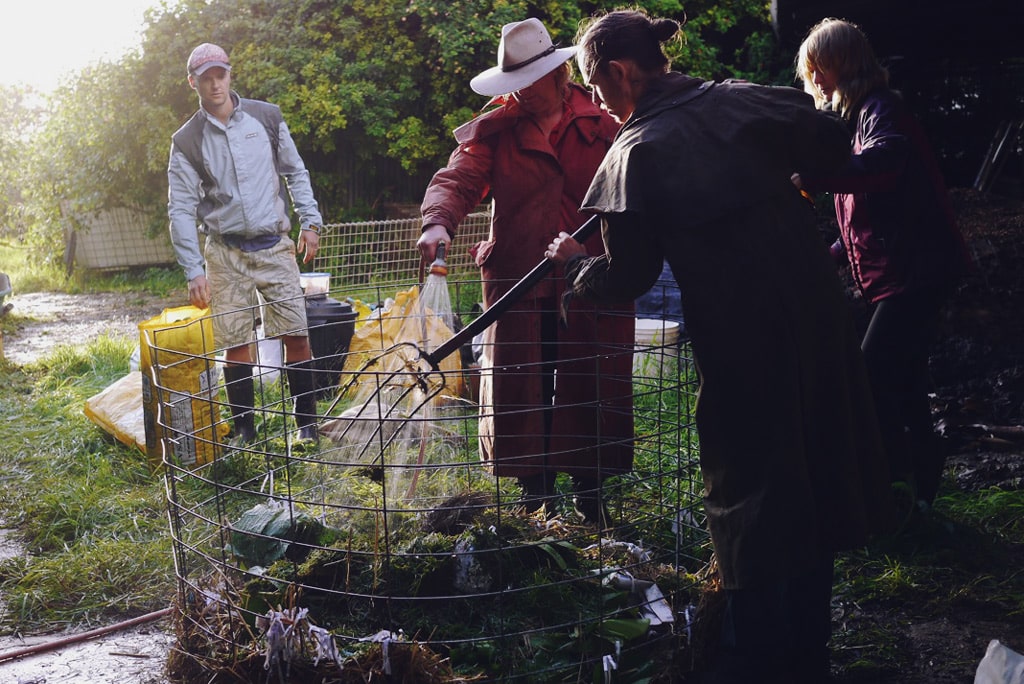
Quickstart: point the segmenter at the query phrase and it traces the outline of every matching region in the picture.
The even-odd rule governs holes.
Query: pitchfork
[[[406,423],[446,388],[445,374],[438,366],[441,362],[495,322],[544,277],[554,269],[556,262],[546,257],[479,316],[432,351],[425,351],[412,342],[398,343],[372,357],[360,368],[350,374],[350,378],[341,388],[325,414],[332,415],[342,398],[359,382],[360,375],[372,373],[377,375],[376,388],[368,400],[362,403],[354,414],[351,408],[342,415],[352,419],[343,431],[334,435],[340,442],[346,438],[358,418],[377,420],[376,426],[364,441],[361,455],[373,443],[378,443],[381,452],[393,443]],[[576,241],[583,242],[595,232],[600,224],[598,216],[592,216],[571,235]]]

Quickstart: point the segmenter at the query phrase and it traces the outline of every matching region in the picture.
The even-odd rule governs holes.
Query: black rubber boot
[[[311,360],[288,364],[287,373],[289,390],[294,402],[294,414],[296,426],[299,430],[298,439],[304,441],[314,441],[318,440],[317,421],[317,402],[314,373]]]
[[[224,381],[232,418],[234,436],[232,441],[235,446],[242,446],[254,442],[256,435],[254,425],[254,385],[251,367],[243,365],[225,365],[224,370]]]
[[[554,474],[546,472],[540,474],[516,478],[523,491],[522,502],[528,514],[534,514],[548,505],[547,515],[552,514],[554,494]]]
[[[575,494],[574,499],[574,506],[576,511],[586,523],[595,525],[601,529],[606,529],[613,526],[612,518],[606,504],[601,495],[602,493],[601,483],[598,479],[583,478],[573,476],[572,481]]]

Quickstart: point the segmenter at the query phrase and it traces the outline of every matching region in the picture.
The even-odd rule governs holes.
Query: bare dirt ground
[[[3,342],[4,357],[12,363],[24,365],[45,356],[61,345],[71,345],[84,343],[103,334],[130,337],[137,343],[139,335],[138,324],[158,314],[165,308],[188,304],[185,293],[164,298],[136,293],[102,293],[83,295],[59,293],[36,293],[18,294],[15,282],[13,296],[8,300],[14,307],[8,315],[25,320],[16,330],[5,335]]]
[[[168,626],[169,620],[165,619],[154,623],[101,636],[40,653],[0,662],[0,680],[8,684],[160,684],[168,681],[165,672],[168,653],[174,642],[174,635]],[[0,640],[0,656],[64,638],[68,635],[48,635],[15,639],[6,637]]]
[[[995,486],[1016,491],[1024,486],[1024,235],[1024,202],[966,191],[953,192],[963,229],[977,260],[977,271],[962,285],[952,302],[931,364],[936,387],[933,405],[937,427],[950,447],[946,486],[975,491]],[[995,596],[991,602],[963,601],[954,596],[938,601],[927,591],[921,592],[928,600],[837,607],[837,631],[858,629],[859,624],[883,628],[896,635],[900,646],[897,671],[859,675],[853,665],[860,655],[856,649],[835,648],[832,661],[845,673],[838,681],[847,684],[963,684],[971,681],[990,639],[998,639],[1018,652],[1024,652],[1024,607]],[[3,662],[3,654],[28,643],[64,635],[23,639],[0,638],[0,681],[27,684],[66,682],[148,684],[166,681],[163,670],[172,640],[168,618],[145,626],[29,658]],[[183,305],[184,296],[162,299],[131,294],[76,295],[30,294],[13,296],[14,313],[26,320],[3,340],[6,358],[21,365],[39,358],[61,344],[75,344],[104,333],[138,338],[137,324],[169,306]],[[937,543],[948,549],[948,566],[977,573],[978,582],[1019,573],[1024,564],[1024,548],[1001,548],[996,556],[1006,567],[985,566],[993,556],[976,556],[970,548],[972,531],[946,527]]]

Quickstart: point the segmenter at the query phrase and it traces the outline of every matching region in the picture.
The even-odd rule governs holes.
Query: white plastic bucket
[[[272,338],[268,339],[264,337],[262,326],[258,326],[257,331],[257,339],[255,345],[253,375],[258,378],[262,376],[263,382],[274,382],[279,378],[283,362],[282,340],[278,338]]]
[[[311,298],[324,297],[329,293],[330,285],[330,274],[323,272],[310,272],[306,273],[300,273],[300,285],[306,297]]]
[[[679,322],[657,319],[636,319],[634,336],[633,375],[646,378],[659,378],[676,372],[678,355]]]

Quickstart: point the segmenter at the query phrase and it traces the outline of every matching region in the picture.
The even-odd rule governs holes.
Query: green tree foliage
[[[139,66],[135,58],[127,58],[118,64],[102,63],[84,70],[72,84],[59,87],[50,100],[61,104],[51,108],[45,122],[36,133],[28,169],[30,180],[29,191],[38,216],[46,225],[57,226],[68,221],[73,225],[90,213],[106,208],[129,206],[148,208],[155,214],[160,204],[166,202],[166,131],[174,129],[175,121],[168,108],[147,101],[144,81],[124,76],[138,71]]]
[[[675,69],[700,77],[711,79],[739,78],[759,82],[769,81],[773,63],[772,47],[775,43],[770,28],[768,3],[761,0],[730,0],[723,2],[685,2],[685,23],[680,40],[666,47]]]
[[[54,95],[47,120],[32,143],[31,198],[54,226],[59,216],[127,204],[147,210],[154,230],[164,229],[166,193],[165,171],[171,133],[194,112],[198,100],[186,81],[185,62],[194,45],[207,41],[221,44],[232,55],[234,87],[242,95],[278,103],[312,174],[316,192],[328,220],[370,216],[380,200],[416,201],[431,172],[444,163],[453,145],[451,130],[486,105],[486,99],[469,90],[470,77],[494,64],[501,25],[534,15],[544,21],[557,44],[571,45],[581,18],[617,7],[620,3],[553,0],[308,0],[286,3],[267,0],[169,0],[149,13],[141,51],[113,64],[102,64],[86,70]],[[766,0],[691,1],[649,0],[636,4],[654,15],[688,19],[679,41],[669,46],[674,68],[706,78],[740,78],[768,82],[777,68]],[[4,190],[13,185],[3,176]]]
[[[29,103],[33,94],[23,87],[0,86],[0,238],[24,238],[29,224],[24,194],[26,181],[25,166],[29,152],[29,143],[34,125],[38,122],[39,114],[38,108]]]

